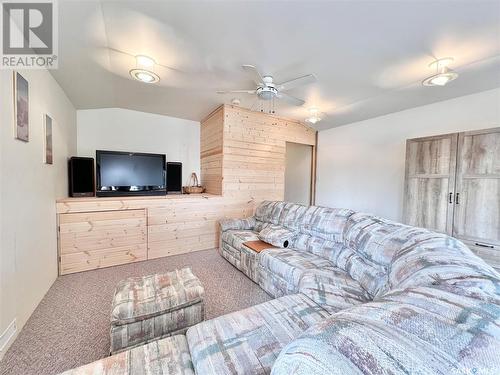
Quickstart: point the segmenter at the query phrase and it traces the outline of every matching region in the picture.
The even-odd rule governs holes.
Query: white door
[[[310,205],[311,201],[311,189],[313,150],[313,146],[288,142],[287,141],[286,146],[285,179],[285,201],[306,205]]]

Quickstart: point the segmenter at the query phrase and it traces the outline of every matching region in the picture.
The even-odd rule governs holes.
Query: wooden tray
[[[259,240],[255,241],[248,241],[244,243],[243,244],[254,251],[258,253],[259,253],[266,249],[276,248],[276,246],[274,246],[263,241]]]

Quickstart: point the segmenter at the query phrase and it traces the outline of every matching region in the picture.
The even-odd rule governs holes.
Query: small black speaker
[[[94,158],[80,157],[71,157],[68,161],[68,165],[69,197],[90,197],[95,196],[95,183],[94,162]]]
[[[182,162],[167,162],[167,193],[182,193]]]

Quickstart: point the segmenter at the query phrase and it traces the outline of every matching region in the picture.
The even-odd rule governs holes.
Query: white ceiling
[[[304,120],[308,107],[317,107],[328,115],[316,128],[323,129],[342,125],[413,107],[489,89],[500,86],[500,1],[305,1],[286,2],[281,1],[81,1],[59,0],[59,69],[51,71],[77,109],[120,107],[199,121],[221,103],[229,103],[234,95],[217,95],[216,90],[254,88],[251,78],[241,68],[242,63],[255,65],[265,74],[272,74],[277,82],[312,73],[316,75],[318,82],[289,92],[307,102],[302,108],[279,104],[276,109],[279,115]],[[456,58],[452,66],[461,76],[446,87],[422,87],[421,80],[433,73],[427,66],[433,59],[448,56]],[[149,85],[132,80],[127,72],[136,65],[133,55],[144,54],[152,57],[161,65],[154,68],[161,78],[159,84]],[[253,96],[240,95],[241,106],[259,109]]]

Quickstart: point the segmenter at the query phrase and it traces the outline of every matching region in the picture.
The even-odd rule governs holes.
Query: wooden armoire
[[[426,228],[451,235],[463,241],[478,255],[496,268],[500,268],[500,127],[482,130],[448,134],[407,140],[404,207],[404,220],[407,224]]]

